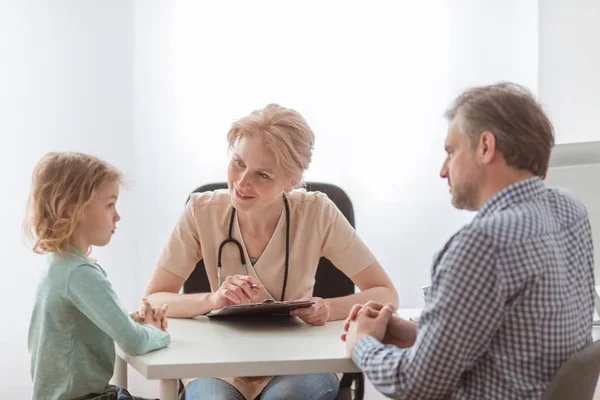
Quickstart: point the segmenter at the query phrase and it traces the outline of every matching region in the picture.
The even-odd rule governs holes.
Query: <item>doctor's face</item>
[[[453,121],[446,139],[445,146],[447,156],[440,172],[440,176],[447,180],[452,198],[452,203],[455,208],[473,211],[478,210],[480,184],[483,178],[482,165],[479,165],[476,156],[476,149],[470,145],[467,136],[459,132],[459,124]]]
[[[286,177],[284,172],[279,168],[272,153],[262,142],[259,136],[242,136],[233,147],[233,152],[228,171],[228,186],[233,206],[239,211],[250,211],[264,209],[272,205],[280,199],[283,192],[292,189],[291,181]]]

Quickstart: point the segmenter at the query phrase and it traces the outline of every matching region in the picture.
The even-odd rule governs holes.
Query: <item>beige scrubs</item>
[[[374,263],[376,259],[332,201],[325,194],[297,189],[287,194],[290,208],[290,246],[288,279],[285,300],[290,301],[312,296],[316,271],[320,257],[324,256],[348,276],[352,277]],[[186,280],[200,259],[204,260],[212,292],[217,290],[217,258],[219,245],[227,236],[232,207],[229,193],[225,189],[192,195],[159,257],[158,266]],[[282,212],[271,240],[253,267],[248,263],[248,274],[257,278],[264,286],[259,301],[269,298],[280,300],[284,277],[286,234],[286,214],[282,207]],[[233,378],[219,378],[235,386],[247,399],[253,399],[260,394],[272,377],[237,377]],[[243,273],[240,261],[239,251],[235,245],[228,245],[223,248],[221,278],[223,282],[227,276]],[[249,259],[240,231],[236,213],[232,236],[241,243],[247,260]]]

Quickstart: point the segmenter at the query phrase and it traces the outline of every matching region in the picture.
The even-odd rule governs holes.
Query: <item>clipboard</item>
[[[309,307],[316,303],[310,300],[302,301],[295,301],[291,302],[285,301],[274,301],[272,300],[259,303],[254,303],[226,306],[219,310],[214,310],[205,315],[212,318],[233,317],[266,316],[289,316],[291,311],[300,308]]]

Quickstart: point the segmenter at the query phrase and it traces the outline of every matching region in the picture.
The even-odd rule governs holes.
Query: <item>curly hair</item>
[[[33,244],[33,252],[40,254],[53,252],[64,253],[68,252],[71,239],[85,208],[92,199],[95,192],[105,183],[115,181],[123,184],[123,177],[120,171],[108,163],[96,157],[82,153],[70,152],[49,152],[39,160],[34,169],[31,190],[29,196],[26,217],[24,223],[24,232]]]

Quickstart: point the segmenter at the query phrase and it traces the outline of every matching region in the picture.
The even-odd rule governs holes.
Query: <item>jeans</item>
[[[263,390],[258,398],[261,400],[279,400],[283,399],[288,400],[335,400],[339,389],[339,381],[336,375],[332,373],[326,374],[300,375],[277,376],[272,379]],[[228,383],[217,378],[201,378],[193,381],[188,384],[185,390],[185,400],[199,400],[203,399],[226,400],[247,400],[241,395],[237,389]]]
[[[147,400],[140,397],[133,396],[125,389],[115,386],[111,385],[107,391],[104,394],[86,396],[85,399],[92,400]]]

